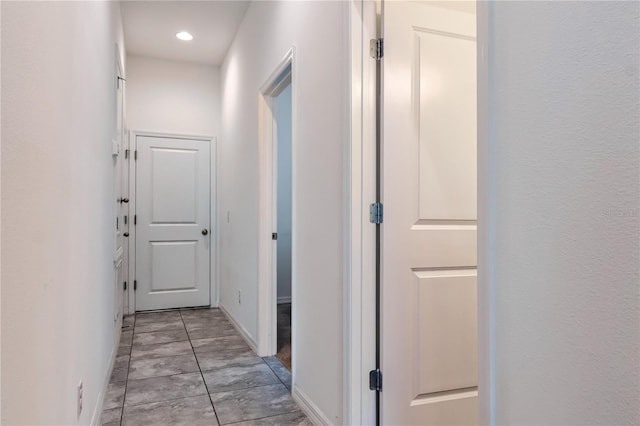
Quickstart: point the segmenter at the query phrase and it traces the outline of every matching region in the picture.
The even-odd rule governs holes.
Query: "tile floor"
[[[182,425],[196,426],[205,425],[292,425],[307,426],[312,424],[299,409],[290,394],[291,374],[275,357],[259,358],[249,347],[219,309],[193,309],[139,314],[125,318],[118,354],[104,403],[102,421],[103,426]]]

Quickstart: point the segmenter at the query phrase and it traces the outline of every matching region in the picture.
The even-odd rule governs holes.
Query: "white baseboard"
[[[291,303],[292,298],[290,297],[292,296],[288,296],[286,297],[278,297],[277,300],[277,304],[282,304]]]
[[[297,402],[301,409],[313,424],[319,426],[332,426],[334,423],[330,421],[322,411],[318,408],[316,404],[311,401],[307,395],[294,385],[293,391],[292,393],[293,399]]]
[[[114,368],[120,341],[122,329],[122,321],[120,320],[116,325],[116,333],[113,350],[110,357],[109,366],[103,379],[103,383],[97,397],[97,402],[92,415],[90,425],[93,426],[99,426],[101,423],[101,417],[103,409],[105,397],[113,369]]]
[[[256,343],[245,328],[239,324],[224,306],[222,303],[219,303],[218,307],[241,335],[246,342],[255,353],[258,353],[257,347]]]

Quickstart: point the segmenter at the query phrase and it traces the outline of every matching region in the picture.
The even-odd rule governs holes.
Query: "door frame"
[[[491,106],[490,91],[490,71],[489,60],[491,53],[491,16],[492,2],[477,0],[476,5],[477,84],[477,234],[477,248],[478,346],[478,421],[480,425],[495,424],[495,354],[494,350],[495,300],[495,261],[494,238],[497,221],[497,214],[495,206],[496,187],[495,178],[495,145],[491,139],[490,110]]]
[[[136,171],[137,163],[135,157],[135,153],[137,149],[137,136],[143,136],[176,139],[187,139],[208,141],[210,145],[210,189],[209,193],[210,199],[210,249],[210,293],[209,302],[211,307],[217,307],[219,303],[219,273],[218,266],[219,248],[217,202],[217,137],[202,135],[188,135],[137,130],[130,130],[128,139],[129,159],[133,156],[133,161],[129,161],[129,224],[133,221],[137,211],[136,206],[137,199],[136,188]],[[128,314],[134,314],[136,310],[136,297],[133,282],[136,278],[136,225],[129,227],[128,245],[129,249],[129,275],[130,281],[127,289],[128,299]]]
[[[349,46],[346,59],[349,66],[348,77],[350,92],[346,101],[348,105],[348,133],[346,137],[345,168],[345,242],[343,337],[343,379],[344,395],[343,414],[344,424],[376,424],[376,394],[369,389],[369,371],[376,368],[376,325],[375,321],[376,303],[376,226],[369,221],[369,206],[376,201],[376,119],[377,109],[376,74],[377,62],[369,55],[370,40],[378,37],[377,10],[380,0],[351,0],[347,5]]]
[[[292,111],[291,150],[292,191],[291,198],[292,205],[291,218],[291,260],[292,270],[291,279],[292,327],[291,331],[292,339],[292,389],[296,375],[296,331],[295,320],[297,312],[295,303],[297,275],[295,266],[297,229],[296,222],[296,148],[297,144],[296,125],[297,94],[296,81],[296,63],[295,46],[292,46],[275,67],[259,90],[258,96],[259,138],[258,142],[259,162],[259,208],[258,239],[258,316],[257,351],[259,356],[275,355],[277,347],[277,247],[271,237],[277,218],[277,130],[276,117],[273,110],[275,97],[289,84],[291,85],[291,107]],[[289,69],[289,77],[280,78]]]
[[[375,186],[375,180],[362,169],[371,163],[371,151],[375,155],[376,96],[367,90],[375,79],[375,69],[368,73],[369,39],[380,37],[380,28],[373,33],[368,28],[376,28],[383,0],[351,0],[348,17],[350,98],[350,136],[346,169],[348,195],[345,229],[345,283],[344,304],[345,308],[344,333],[344,424],[376,424],[367,420],[366,414],[376,410],[374,394],[368,387],[368,377],[363,377],[363,373],[374,368],[367,359],[367,351],[376,343],[372,339],[376,331],[375,325],[363,321],[363,315],[375,308],[376,300],[371,298],[371,273],[375,277],[375,264],[372,271],[367,259],[375,250],[375,241],[363,237],[363,226],[368,225],[368,210],[371,185]],[[494,325],[493,308],[495,304],[493,247],[492,236],[495,232],[496,214],[493,201],[496,187],[492,171],[495,146],[491,143],[489,118],[490,102],[490,75],[489,60],[491,53],[490,22],[491,2],[476,1],[477,83],[477,112],[478,116],[477,159],[478,164],[477,175],[478,207],[477,211],[478,299],[478,424],[493,424],[495,417],[495,380]],[[373,126],[373,134],[367,133]]]
[[[120,51],[120,47],[116,42],[115,46],[116,102],[120,104],[120,112],[121,126],[116,137],[112,142],[114,145],[111,155],[121,162],[121,167],[114,173],[114,183],[116,180],[116,176],[119,172],[120,183],[119,188],[114,188],[114,198],[120,198],[124,196],[122,192],[124,185],[128,185],[128,173],[126,159],[124,155],[126,147],[125,112],[126,97],[125,88],[126,77],[124,71],[124,65]],[[122,278],[124,282],[128,281],[128,260],[126,247],[128,247],[128,242],[124,236],[125,228],[124,220],[116,230],[114,237],[114,269],[116,285],[115,294],[115,314],[114,322],[116,327],[120,329],[119,325],[122,320],[122,316],[125,315],[126,302],[122,286],[123,282],[118,282],[118,271],[121,267],[123,274]],[[121,205],[116,205],[115,211],[116,221],[120,219]],[[117,247],[118,235],[122,235],[122,242],[121,249]],[[117,127],[118,116],[116,117],[116,131]],[[116,115],[118,112],[118,105],[116,105]]]

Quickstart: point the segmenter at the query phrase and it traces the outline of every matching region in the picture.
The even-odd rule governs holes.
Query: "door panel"
[[[150,242],[151,246],[151,274],[151,292],[178,290],[197,290],[197,277],[196,273],[197,269],[198,252],[197,241],[158,241],[154,242]]]
[[[424,28],[414,28],[413,36],[417,51],[413,62],[416,68],[415,84],[412,95],[418,97],[420,101],[415,104],[418,115],[419,154],[420,217],[435,220],[476,220],[476,130],[475,105],[468,102],[469,94],[476,92],[476,74],[469,72],[470,58],[474,58],[476,53],[475,39],[459,34],[440,32]]]
[[[428,2],[384,2],[383,25],[385,49],[383,61],[382,200],[385,206],[384,222],[381,226],[381,361],[383,376],[381,403],[382,424],[430,425],[473,424],[477,423],[477,388],[476,153],[476,73],[475,14],[442,8]]]
[[[210,281],[210,142],[205,140],[179,139],[164,137],[137,136],[136,185],[137,232],[136,241],[136,278],[138,286],[136,293],[136,310],[146,310],[209,305]],[[202,234],[207,229],[207,235]]]
[[[198,186],[197,177],[197,163],[199,150],[170,149],[153,147],[150,150],[152,157],[152,205],[151,220],[153,224],[170,223],[195,224],[197,219],[197,197],[196,190]]]
[[[128,241],[124,235],[127,230],[127,222],[125,218],[128,214],[128,204],[122,202],[122,198],[127,198],[128,187],[127,161],[125,157],[124,122],[124,86],[122,82],[122,71],[119,65],[120,61],[117,53],[116,70],[116,112],[115,133],[112,142],[114,146],[113,158],[114,162],[114,187],[113,198],[116,223],[114,261],[115,276],[114,289],[114,322],[118,322],[124,311],[124,284],[128,276]]]

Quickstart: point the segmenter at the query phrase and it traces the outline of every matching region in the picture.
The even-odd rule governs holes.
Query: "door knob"
[[[123,235],[125,237],[129,237],[129,232],[124,232]]]
[[[122,198],[121,201],[123,203],[128,203],[129,201],[129,199],[127,198]]]
[[[202,232],[202,234],[206,236],[207,234],[208,236],[208,231],[207,229],[203,229]]]

